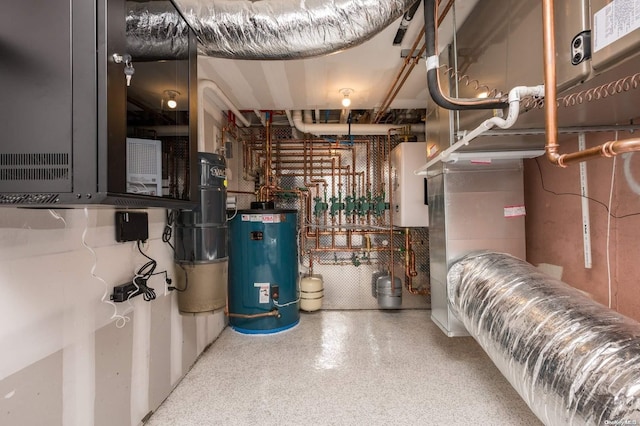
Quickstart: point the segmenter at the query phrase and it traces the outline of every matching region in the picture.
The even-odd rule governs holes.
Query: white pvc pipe
[[[522,97],[527,96],[544,97],[544,85],[540,85],[531,87],[519,86],[513,88],[509,93],[509,106],[507,118],[493,117],[484,121],[476,128],[468,133],[461,139],[442,152],[437,156],[428,162],[426,165],[415,171],[416,174],[420,174],[426,171],[429,167],[441,161],[446,162],[452,154],[460,148],[469,144],[472,140],[496,126],[505,129],[514,125],[519,115],[520,101]]]
[[[290,110],[285,110],[286,115],[288,120],[291,127],[295,127],[295,125],[293,121],[292,115]]]
[[[261,113],[259,109],[254,109],[254,113],[260,120],[263,127],[266,127],[266,121],[265,116]]]
[[[211,90],[216,97],[222,101],[225,105],[240,121],[245,127],[250,127],[250,123],[242,114],[229,98],[225,94],[215,82],[210,80],[202,79],[198,81],[198,151],[201,152],[205,150],[204,129],[204,93],[205,89]]]
[[[324,135],[345,135],[349,134],[349,124],[315,124],[303,122],[301,111],[297,110],[293,112],[293,121],[295,126],[300,132],[313,134],[317,136]],[[351,124],[351,135],[386,135],[390,129],[394,129],[403,126],[394,124]],[[416,124],[411,124],[411,128],[412,132],[424,132],[425,126],[421,123]]]

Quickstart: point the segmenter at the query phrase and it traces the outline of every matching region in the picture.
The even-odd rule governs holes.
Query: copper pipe
[[[402,66],[394,78],[385,96],[380,108],[377,113],[373,121],[374,123],[378,123],[384,113],[393,99],[391,95],[392,91],[396,86],[402,75],[407,66],[412,59],[413,54],[417,47],[420,41],[424,37],[425,27],[424,24],[418,36],[414,42],[406,57],[404,58]]]
[[[308,238],[315,238],[318,236],[322,236],[331,235],[333,232],[336,235],[346,235],[347,232],[351,231],[352,234],[359,235],[373,234],[380,235],[387,235],[389,231],[385,230],[357,229],[352,230],[342,231],[332,229],[331,231],[322,231],[318,229],[314,232],[310,232],[308,228],[305,232]]]
[[[413,55],[420,41],[423,40],[425,31],[425,25],[423,25],[415,41],[404,60],[401,68],[394,79],[374,119],[374,123],[378,123],[386,110],[394,100],[400,90],[426,50],[426,45],[423,45],[417,54]],[[441,25],[454,3],[454,0],[449,0],[438,19],[437,23],[438,27]],[[399,83],[399,80],[410,61],[412,64],[405,74]],[[437,2],[440,4],[441,0]]]
[[[256,192],[246,191],[228,190],[225,192],[230,193],[237,194],[241,194],[256,195]]]
[[[640,151],[640,138],[633,138],[617,141],[609,141],[595,147],[581,151],[560,155],[557,161],[557,165],[565,168],[567,164],[585,161],[593,158],[604,157],[610,157],[621,154],[631,152]]]
[[[542,4],[543,12],[543,46],[545,89],[545,119],[546,141],[545,148],[547,159],[553,164],[563,168],[570,164],[601,157],[611,157],[622,153],[640,151],[640,138],[634,138],[618,141],[609,141],[592,148],[559,155],[557,109],[556,96],[557,98],[555,60],[556,53],[555,41],[554,0],[543,0]]]
[[[270,190],[272,183],[272,179],[271,175],[272,171],[272,149],[271,126],[271,117],[270,115],[266,121],[266,127],[265,156],[266,156],[265,163],[265,183],[266,191],[265,198],[261,199],[264,201],[268,201],[270,197]]]
[[[410,260],[409,265],[409,274],[407,274],[411,277],[414,277],[418,275],[418,274],[415,267],[415,252],[413,249],[409,249]]]
[[[277,309],[270,310],[272,311],[256,314],[242,314],[226,312],[226,313],[228,317],[235,317],[240,318],[251,319],[265,317],[275,317],[280,318],[281,316]]]
[[[405,285],[409,293],[413,295],[429,295],[429,289],[417,289],[413,287],[413,278],[417,276],[418,274],[415,267],[415,253],[412,248],[412,244],[410,230],[409,228],[405,228]]]
[[[555,41],[554,4],[553,0],[542,0],[543,26],[543,51],[544,71],[545,93],[545,120],[546,142],[545,149],[547,157],[553,164],[558,164],[559,155],[558,152],[559,146],[557,140],[558,136],[557,107],[555,100],[557,96],[557,86],[555,66],[555,54],[556,56]]]
[[[352,248],[350,249],[346,247],[324,247],[320,246],[320,247],[309,249],[313,252],[361,252],[364,250],[361,248]],[[372,247],[370,251],[373,252],[381,252],[388,251],[388,247]]]

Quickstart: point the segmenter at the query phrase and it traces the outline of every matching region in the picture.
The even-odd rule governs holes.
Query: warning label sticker
[[[595,52],[599,51],[637,29],[640,28],[640,0],[614,0],[594,14],[593,43]]]
[[[519,205],[517,206],[508,206],[504,207],[504,217],[508,218],[511,217],[516,217],[525,216],[526,214],[526,210],[524,205]]]
[[[254,287],[258,288],[259,290],[259,303],[263,304],[265,303],[269,303],[270,295],[270,283],[254,283]]]
[[[250,218],[250,221],[253,222],[262,222],[262,215],[260,214],[252,214]]]
[[[250,215],[246,214],[242,214],[241,216],[241,220],[244,221],[250,221]]]
[[[274,223],[274,215],[270,214],[266,214],[262,216],[262,222],[265,223]]]

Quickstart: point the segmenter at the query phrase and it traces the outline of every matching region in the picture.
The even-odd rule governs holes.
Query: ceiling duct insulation
[[[402,15],[416,0],[305,0],[293,2],[286,0],[265,0],[253,2],[245,0],[177,0],[177,5],[199,38],[199,54],[222,58],[252,60],[276,60],[309,58],[329,54],[361,44],[377,34]],[[127,34],[132,41],[129,46],[134,57],[156,57],[158,49],[168,49],[172,52],[182,52],[185,47],[174,43],[175,34],[185,31],[179,24],[155,10],[154,2],[131,3],[127,18]]]

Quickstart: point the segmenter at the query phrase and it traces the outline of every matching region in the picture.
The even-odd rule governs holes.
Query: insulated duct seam
[[[640,420],[640,324],[595,302],[578,290],[548,276],[524,261],[502,253],[480,252],[467,255],[453,265],[447,276],[449,301],[453,311],[532,410],[547,425],[618,424],[638,424]]]

